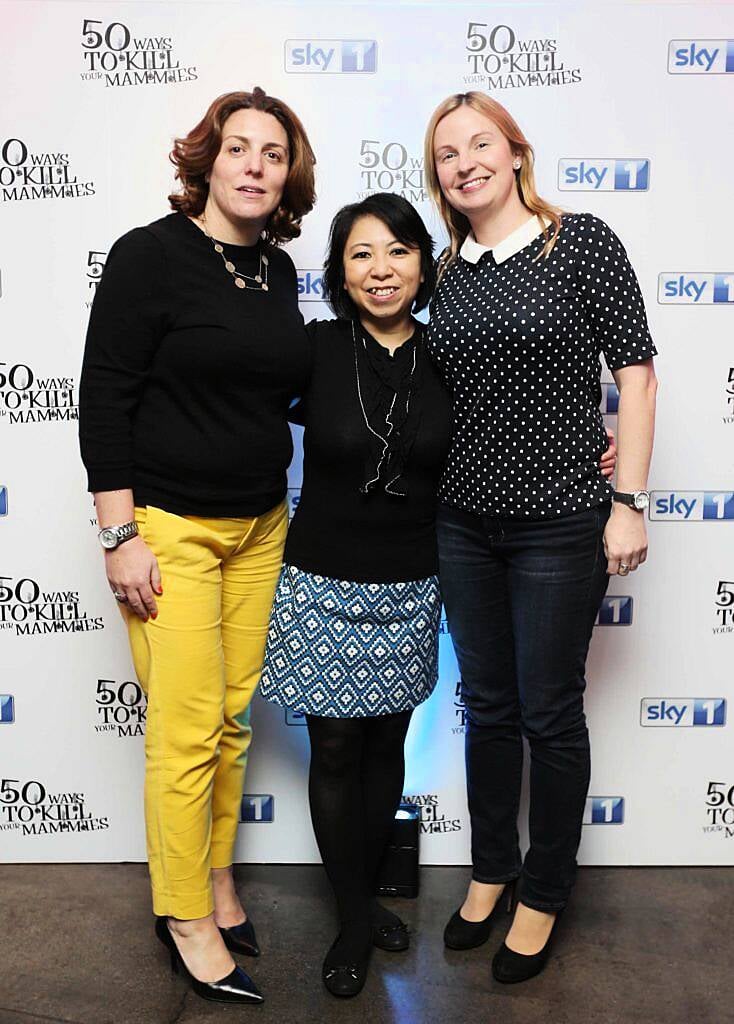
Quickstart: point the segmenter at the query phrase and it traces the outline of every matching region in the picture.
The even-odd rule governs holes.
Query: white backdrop
[[[509,107],[536,147],[539,192],[567,209],[591,211],[608,221],[624,241],[639,276],[660,358],[658,437],[651,479],[650,560],[639,573],[613,581],[589,657],[588,713],[593,745],[593,774],[580,860],[587,864],[726,864],[734,861],[734,767],[728,710],[734,661],[734,398],[731,87],[734,81],[732,6],[706,3],[368,4],[1,0],[0,89],[0,519],[0,852],[7,861],[111,861],[145,859],[142,805],[144,704],[132,672],[124,631],[104,578],[93,510],[76,444],[77,386],[88,311],[107,251],[119,234],[164,215],[173,177],[167,156],[173,137],[191,129],[215,95],[259,85],[293,105],[307,127],[318,158],[318,206],[289,250],[299,270],[305,319],[330,315],[320,300],[320,271],[329,221],[338,207],[373,190],[398,190],[414,201],[441,243],[439,226],[423,189],[422,138],[428,116],[443,96],[470,88],[484,89]],[[253,744],[236,859],[285,863],[317,860],[306,799],[307,738],[303,723],[255,698]],[[438,691],[415,715],[409,736],[406,795],[422,805],[422,862],[468,864],[469,839],[464,787],[463,720],[450,637],[443,635]],[[615,388],[605,387],[604,408],[614,425]],[[291,499],[297,502],[301,461],[291,467]]]

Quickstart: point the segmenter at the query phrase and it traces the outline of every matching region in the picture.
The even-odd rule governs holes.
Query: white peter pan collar
[[[491,248],[478,243],[471,232],[467,236],[460,249],[460,254],[463,259],[473,264],[477,264],[484,253],[491,252],[496,263],[500,264],[514,255],[536,238],[544,229],[544,225],[539,216],[535,215],[495,246]]]

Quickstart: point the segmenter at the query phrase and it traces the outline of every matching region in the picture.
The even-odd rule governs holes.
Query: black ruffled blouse
[[[421,579],[438,572],[435,526],[437,490],[451,436],[451,408],[449,396],[425,351],[421,328],[392,355],[360,327],[344,320],[315,321],[306,326],[313,348],[313,370],[308,390],[290,417],[305,427],[302,492],[286,543],[285,561],[304,570],[334,578],[364,582],[394,582]]]

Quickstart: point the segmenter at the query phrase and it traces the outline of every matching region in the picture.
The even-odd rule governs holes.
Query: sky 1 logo
[[[565,191],[644,191],[649,190],[649,179],[650,163],[649,159],[629,158],[562,158],[558,164],[558,190]]]
[[[14,696],[9,694],[0,694],[0,724],[11,724],[15,722],[15,715]]]
[[[682,273],[659,273],[658,286],[658,304],[725,304],[734,303],[734,273]]]
[[[656,521],[734,521],[734,492],[699,491],[695,492],[671,492],[653,491],[649,508],[649,519]]]
[[[631,626],[633,619],[633,598],[629,596],[605,596],[600,607],[595,624],[599,626]]]
[[[672,74],[721,74],[734,72],[734,40],[689,39],[685,40],[671,40],[668,49],[668,71]]]
[[[726,698],[651,698],[641,700],[640,724],[644,727],[720,727],[726,725]]]
[[[375,73],[377,62],[377,45],[376,40],[299,39],[285,41],[285,71],[289,73]]]
[[[299,301],[324,301],[323,296],[323,269],[305,269],[297,271],[298,291]]]
[[[619,391],[616,384],[611,383],[601,384],[602,390],[602,400],[600,408],[603,415],[617,415],[619,403]]]
[[[245,823],[272,823],[274,820],[274,796],[269,794],[248,794],[242,796],[240,816],[240,822]]]
[[[582,823],[586,825],[595,825],[624,824],[624,798],[620,796],[607,796],[593,797],[589,796],[586,800]]]
[[[301,492],[300,488],[289,488],[287,490],[287,497],[289,513],[289,522],[292,520],[299,503],[300,502]]]

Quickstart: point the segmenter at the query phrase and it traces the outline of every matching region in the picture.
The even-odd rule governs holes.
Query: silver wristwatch
[[[650,503],[650,495],[648,491],[644,490],[640,490],[629,493],[621,492],[614,490],[612,496],[612,500],[625,505],[637,511],[644,512],[648,507]]]
[[[132,521],[118,526],[107,527],[100,530],[98,535],[100,543],[105,550],[113,550],[126,541],[138,535],[138,528],[136,522]]]

